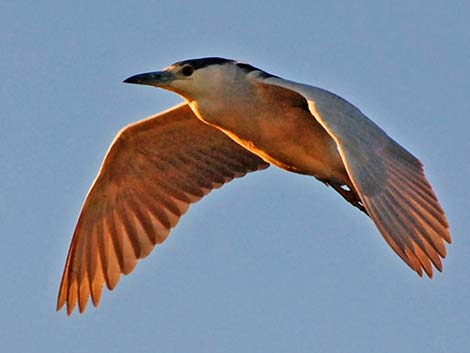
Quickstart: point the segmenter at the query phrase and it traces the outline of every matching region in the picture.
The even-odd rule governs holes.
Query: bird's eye
[[[191,76],[194,70],[190,65],[187,65],[183,67],[181,71],[183,75],[188,77]]]

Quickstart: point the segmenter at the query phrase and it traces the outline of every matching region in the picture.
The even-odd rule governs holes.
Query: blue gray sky
[[[383,352],[465,352],[470,345],[470,270],[469,163],[470,59],[470,3],[463,1],[299,1],[295,2],[217,1],[15,1],[3,0],[0,5],[0,100],[3,108],[0,118],[0,228],[3,242],[0,252],[0,352],[166,352],[253,352]],[[426,172],[447,214],[454,242],[449,249],[443,272],[431,280],[418,278],[387,246],[371,222],[332,191],[310,177],[291,174],[272,168],[230,183],[191,207],[171,236],[111,292],[105,291],[98,311],[89,306],[85,315],[55,313],[56,296],[70,239],[84,197],[116,132],[124,125],[167,108],[182,100],[167,91],[122,84],[123,79],[133,74],[160,69],[178,60],[217,55],[243,60],[282,77],[326,88],[348,99],[424,162]]]

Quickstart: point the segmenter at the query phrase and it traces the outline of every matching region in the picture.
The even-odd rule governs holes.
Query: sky
[[[0,4],[0,164],[0,231],[3,243],[0,249],[0,352],[166,352],[251,352],[346,352],[433,352],[462,353],[470,348],[470,270],[469,163],[470,59],[470,3],[465,1],[299,1],[295,2],[225,1],[20,1],[2,0]],[[272,167],[230,183],[193,205],[164,243],[138,265],[131,275],[123,277],[114,291],[105,291],[98,310],[89,305],[84,315],[55,312],[56,297],[70,239],[85,195],[115,134],[125,125],[180,103],[180,97],[162,90],[122,84],[122,80],[134,74],[161,69],[178,60],[216,55],[242,60],[281,77],[325,88],[352,102],[425,164],[425,171],[447,215],[453,240],[443,270],[431,280],[418,277],[391,251],[370,220],[312,177],[296,175]]]

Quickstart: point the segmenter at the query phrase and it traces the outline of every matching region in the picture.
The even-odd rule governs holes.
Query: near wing
[[[307,99],[311,113],[335,140],[350,178],[366,210],[389,245],[407,264],[421,276],[423,269],[428,276],[432,277],[432,264],[442,272],[441,258],[445,258],[446,252],[444,241],[451,243],[446,217],[429,183],[425,177],[421,162],[391,138],[357,108],[341,98],[325,90],[276,78],[270,78],[264,81],[296,91]]]
[[[90,294],[94,305],[98,306],[104,283],[110,290],[115,287],[121,274],[128,274],[133,270],[138,259],[146,257],[155,245],[165,240],[171,228],[175,226],[190,204],[199,200],[211,190],[247,173],[268,167],[267,163],[238,145],[221,132],[199,121],[185,103],[124,128],[117,136],[110,148],[83,205],[71,242],[58,296],[57,311],[66,303],[69,316],[78,302],[80,312],[84,311]]]

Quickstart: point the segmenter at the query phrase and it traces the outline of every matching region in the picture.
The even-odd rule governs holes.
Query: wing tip
[[[56,308],[56,312],[58,312],[62,310],[65,305],[66,307],[66,314],[69,318],[70,317],[74,311],[77,305],[73,303],[66,300],[65,301],[61,301],[57,303]],[[82,301],[79,301],[78,306],[79,311],[78,309],[79,314],[84,314],[84,311],[85,313],[89,298],[87,296],[86,301],[80,302]],[[95,296],[91,295],[93,305],[96,309],[99,305],[101,295],[101,292],[98,297],[93,297]]]

